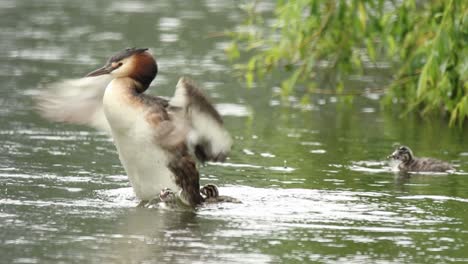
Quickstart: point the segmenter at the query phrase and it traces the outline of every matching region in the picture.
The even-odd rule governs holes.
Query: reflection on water
[[[10,263],[321,263],[428,263],[467,262],[468,206],[468,143],[463,131],[447,129],[444,121],[423,122],[416,117],[402,119],[391,111],[382,113],[377,100],[383,95],[369,92],[350,103],[335,95],[315,95],[306,106],[295,96],[288,97],[289,106],[274,95],[280,81],[272,80],[256,84],[257,88],[248,90],[239,81],[223,53],[230,41],[220,33],[238,26],[243,17],[235,1],[125,1],[0,1],[0,82],[0,206],[1,262]],[[226,163],[208,163],[200,168],[202,184],[216,183],[221,193],[241,200],[242,204],[225,203],[202,206],[195,211],[143,209],[135,207],[138,202],[132,192],[111,141],[105,134],[84,127],[48,123],[34,113],[31,98],[41,83],[79,77],[100,65],[110,55],[122,47],[149,47],[156,55],[161,71],[149,90],[154,94],[170,96],[179,76],[188,75],[195,79],[214,100],[235,140],[234,150]],[[456,165],[456,172],[448,174],[396,174],[385,159],[395,141],[410,145],[419,153],[449,161]],[[369,75],[351,77],[353,88],[362,89],[387,74],[378,64]],[[272,12],[273,5],[265,2],[257,7],[264,13]]]

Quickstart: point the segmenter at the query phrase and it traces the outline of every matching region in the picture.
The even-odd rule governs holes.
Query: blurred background
[[[294,93],[279,97],[281,73],[255,83],[256,89],[250,89],[226,55],[232,40],[225,32],[238,30],[246,16],[237,1],[108,1],[2,0],[0,6],[0,250],[3,263],[201,263],[297,263],[301,262],[392,263],[410,262],[427,263],[467,262],[468,208],[468,141],[463,129],[450,129],[445,119],[425,120],[411,114],[401,117],[398,108],[382,111],[380,105],[381,94],[370,91],[346,100],[339,94],[315,94],[305,103]],[[234,196],[244,203],[205,206],[193,212],[139,209],[111,140],[104,134],[86,127],[47,122],[35,114],[32,96],[45,84],[69,78],[79,78],[104,63],[111,54],[128,47],[149,47],[157,59],[160,71],[148,92],[156,95],[171,96],[178,78],[184,75],[193,78],[215,102],[235,140],[234,148],[227,163],[201,166],[202,184],[213,183],[219,185],[221,194]],[[394,143],[408,144],[417,156],[429,156],[452,162],[458,171],[454,174],[422,174],[401,176],[392,172],[384,157],[392,152]],[[362,89],[391,77],[391,70],[381,65],[361,75],[351,76],[347,81],[351,88]],[[276,5],[266,1],[258,3],[257,10],[271,17]],[[318,86],[327,87],[325,78]]]

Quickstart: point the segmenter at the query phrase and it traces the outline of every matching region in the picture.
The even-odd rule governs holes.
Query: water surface
[[[279,82],[275,80],[257,84],[257,88],[249,90],[238,79],[223,51],[229,40],[218,33],[236,27],[243,19],[235,1],[156,1],[36,1],[1,1],[0,6],[0,119],[0,250],[2,263],[305,263],[309,262],[346,263],[468,263],[468,144],[465,132],[447,128],[444,121],[425,121],[413,116],[401,119],[396,111],[382,112],[378,100],[381,95],[369,93],[345,105],[339,97],[319,95],[313,97],[309,105],[300,105],[297,98],[291,96],[289,107],[273,95]],[[85,127],[46,122],[35,114],[31,98],[40,84],[83,75],[100,65],[115,51],[134,46],[151,48],[158,60],[160,72],[150,89],[153,94],[170,96],[179,77],[186,74],[196,80],[214,100],[235,140],[234,150],[226,163],[201,166],[202,182],[220,185],[220,192],[242,200],[242,204],[205,205],[194,212],[135,208],[137,203],[110,139],[104,134]],[[402,176],[392,172],[385,159],[396,142],[410,145],[417,155],[431,156],[455,163],[457,170],[456,174],[418,174]],[[370,76],[355,76],[351,80],[356,87],[365,89],[388,73],[388,69],[375,69]],[[261,5],[267,13],[271,5]]]

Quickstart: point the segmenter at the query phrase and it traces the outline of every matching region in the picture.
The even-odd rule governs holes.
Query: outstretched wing
[[[113,76],[107,75],[93,77],[88,77],[77,79],[71,79],[47,85],[41,89],[35,99],[37,109],[40,115],[49,120],[59,122],[88,125],[98,129],[110,133],[110,127],[103,111],[103,105],[102,101],[106,86],[111,82]]]
[[[182,119],[188,124],[189,130],[187,137],[187,141],[189,148],[201,162],[210,161],[224,161],[232,146],[232,140],[230,134],[224,127],[222,118],[218,112],[199,88],[197,88],[193,81],[183,77],[179,81],[176,87],[175,95],[169,102],[169,111],[177,118]]]

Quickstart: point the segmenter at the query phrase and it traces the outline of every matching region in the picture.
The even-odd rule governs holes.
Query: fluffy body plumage
[[[413,153],[409,147],[405,146],[399,146],[390,156],[389,154],[388,158],[399,161],[398,166],[399,171],[420,172],[443,172],[453,170],[453,166],[446,162],[431,158],[418,158],[414,157]]]

